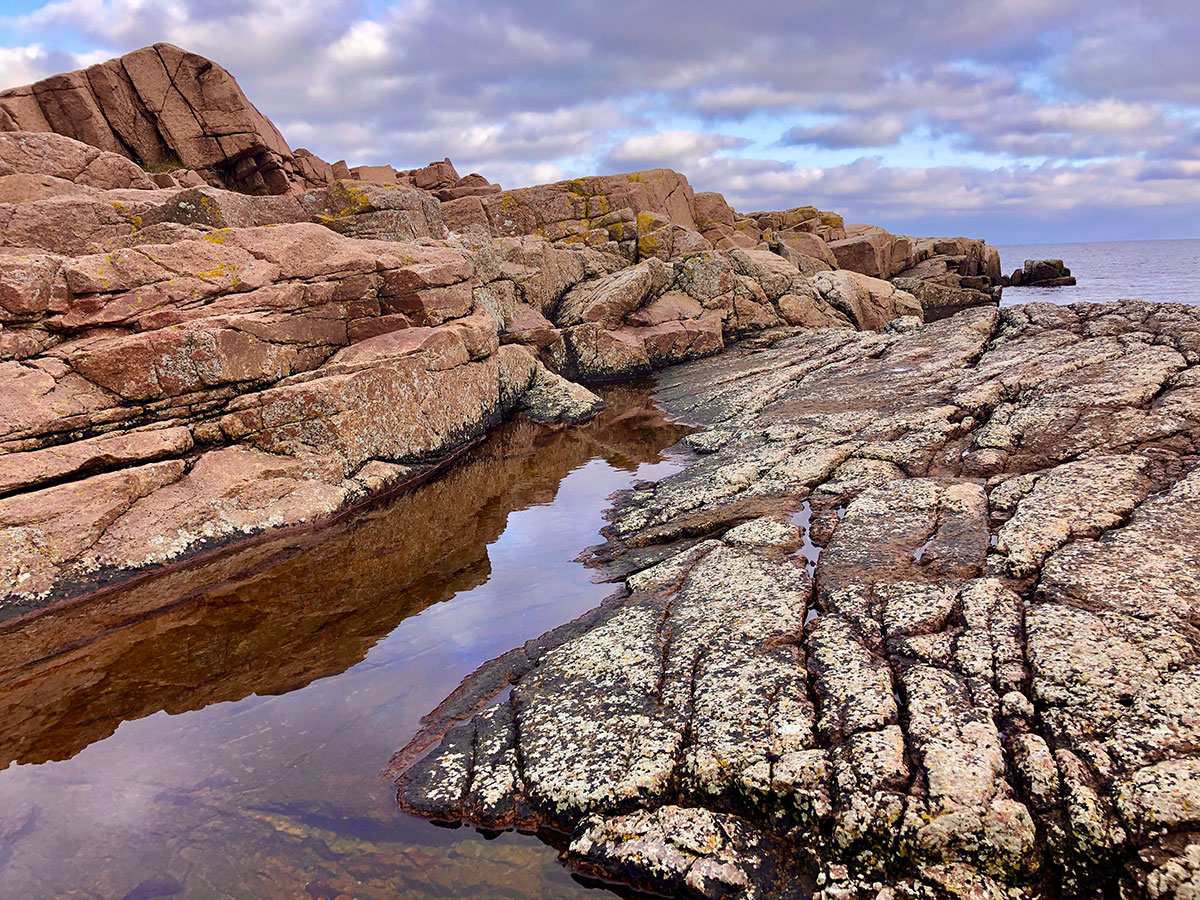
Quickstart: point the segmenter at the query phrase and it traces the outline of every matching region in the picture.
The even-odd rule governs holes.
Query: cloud
[[[834,149],[881,147],[895,144],[909,129],[909,123],[904,117],[897,115],[883,115],[866,118],[843,117],[811,126],[795,126],[783,134],[782,143],[790,145],[811,145]]]
[[[633,136],[613,146],[607,156],[607,160],[616,167],[635,168],[647,168],[666,167],[685,171],[700,165],[701,160],[721,150],[743,147],[748,143],[746,139],[724,134],[683,130],[675,130]]]
[[[46,71],[46,53],[40,44],[4,48],[0,46],[0,85],[17,85],[34,81],[50,73]]]
[[[87,53],[80,54],[45,48],[44,44],[36,43],[23,46],[6,47],[0,46],[0,87],[26,84],[59,72],[89,65],[107,58],[107,54]]]
[[[278,123],[290,141],[332,159],[414,166],[449,154],[462,170],[476,170],[507,185],[664,164],[685,172],[699,188],[724,191],[744,210],[815,201],[856,218],[883,217],[895,227],[940,216],[949,221],[1054,222],[1058,228],[1086,230],[1099,221],[1149,223],[1152,210],[1200,213],[1195,187],[1200,181],[1200,87],[1193,48],[1200,42],[1200,6],[1182,0],[923,0],[891,5],[868,0],[797,4],[760,0],[693,0],[685,15],[653,17],[633,0],[567,5],[553,0],[142,0],[56,0],[25,15],[0,20],[0,85],[22,83],[163,39],[212,57],[233,72],[255,104]]]
[[[1196,105],[1200,102],[1200,80],[1197,76],[1196,47],[1200,45],[1200,7],[1190,0],[1144,0],[1136,4],[1106,4],[1079,22],[1076,37],[1053,66],[1053,76],[1068,89],[1086,96],[1102,96]]]

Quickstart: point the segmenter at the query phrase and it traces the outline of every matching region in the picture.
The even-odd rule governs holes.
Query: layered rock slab
[[[668,370],[660,394],[668,410],[705,426],[685,440],[704,455],[679,474],[618,497],[605,544],[592,554],[624,587],[595,614],[534,649],[532,670],[516,677],[508,698],[450,729],[443,744],[400,777],[400,802],[413,812],[490,827],[549,827],[571,833],[567,858],[586,872],[690,896],[788,896],[810,875],[825,898],[1187,896],[1200,808],[1194,725],[1198,569],[1196,483],[1200,445],[1200,398],[1196,391],[1200,318],[1188,307],[1127,302],[1103,306],[1032,306],[965,313],[915,330],[762,335],[714,360]],[[707,855],[686,849],[700,820],[755,839],[714,842]],[[731,854],[730,878],[718,885],[685,880],[710,855]]]
[[[632,265],[617,252],[532,237],[455,236],[447,231],[437,202],[414,187],[341,180],[318,196],[251,197],[209,187],[96,191],[0,207],[29,225],[3,232],[0,254],[0,398],[0,568],[12,578],[1,595],[11,614],[274,527],[304,523],[408,479],[412,467],[451,453],[516,411],[555,421],[582,421],[600,403],[580,382],[619,380],[720,352],[729,341],[779,326],[880,328],[897,316],[922,311],[909,295],[848,272],[814,282],[792,263],[766,250],[701,251],[664,261],[655,256]],[[41,135],[3,143],[23,168],[37,168]],[[47,226],[82,203],[98,215],[64,231]],[[82,166],[95,152],[67,138],[48,136],[78,152]],[[91,518],[79,523],[67,499],[74,491]],[[143,495],[135,471],[157,474]],[[110,488],[125,472],[134,494]],[[92,536],[83,544],[67,537],[73,531]]]

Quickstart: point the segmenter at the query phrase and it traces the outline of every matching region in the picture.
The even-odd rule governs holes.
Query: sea
[[[1129,298],[1200,305],[1200,239],[1190,239],[1014,245],[999,245],[1003,274],[1010,275],[1028,259],[1061,259],[1078,281],[1076,286],[1056,288],[1008,287],[1003,290],[1001,307],[1036,301],[1046,301],[1059,304],[1082,302],[1108,302]]]

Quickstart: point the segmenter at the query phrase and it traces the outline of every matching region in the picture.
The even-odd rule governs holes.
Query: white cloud
[[[637,135],[626,139],[612,147],[607,156],[608,161],[617,166],[666,167],[686,170],[695,166],[718,151],[746,146],[748,140],[731,135],[687,130],[673,130]]]
[[[1096,134],[1118,134],[1139,133],[1159,123],[1162,117],[1160,112],[1145,103],[1132,103],[1110,98],[1105,100],[1077,103],[1059,103],[1038,107],[1032,111],[1031,119],[1050,131],[1077,132]]]
[[[702,189],[723,190],[744,210],[816,201],[860,219],[875,217],[1065,217],[1080,227],[1100,219],[1134,221],[1138,210],[1191,210],[1200,222],[1198,147],[1200,100],[1194,48],[1200,41],[1200,7],[1188,0],[929,0],[889,5],[867,0],[782,5],[775,0],[693,0],[686,15],[648,17],[634,0],[569,5],[549,0],[408,0],[374,13],[362,0],[57,0],[21,17],[0,20],[9,47],[0,48],[0,83],[18,84],[164,39],[209,56],[233,72],[256,105],[277,121],[288,140],[329,158],[412,166],[445,156],[510,186],[599,171],[667,165],[685,172]],[[946,166],[947,155],[987,166]],[[879,158],[859,161],[857,148],[872,148]]]
[[[359,21],[352,24],[341,37],[331,44],[326,52],[328,61],[334,64],[351,70],[371,67],[386,61],[391,53],[387,32],[383,24],[375,21]]]
[[[46,71],[44,65],[45,53],[42,44],[33,44],[28,46],[8,47],[0,47],[0,89],[12,86],[17,86],[32,82],[53,73]]]
[[[866,118],[843,117],[811,126],[797,126],[786,132],[783,139],[784,143],[798,145],[808,144],[836,149],[890,146],[896,142],[910,129],[910,123],[905,117],[897,115],[882,115]]]

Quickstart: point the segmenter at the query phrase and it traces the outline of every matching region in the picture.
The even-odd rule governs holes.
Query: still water
[[[1003,289],[1001,307],[1040,300],[1063,304],[1079,302],[1106,302],[1129,298],[1163,302],[1177,302],[1200,305],[1200,239],[1048,244],[999,246],[1003,274],[1010,274],[1028,259],[1062,259],[1077,280],[1077,286],[1058,288],[1012,287]]]
[[[235,898],[596,898],[561,867],[553,850],[533,838],[509,834],[489,841],[467,829],[444,830],[398,813],[392,786],[380,776],[391,754],[417,733],[420,718],[480,664],[582,613],[612,591],[573,559],[597,540],[610,493],[679,469],[684,461],[667,450],[688,430],[663,419],[644,385],[610,390],[608,411],[586,428],[555,430],[520,420],[500,428],[443,476],[409,494],[357,511],[322,529],[240,548],[0,630],[0,897],[144,900],[160,897]]]

